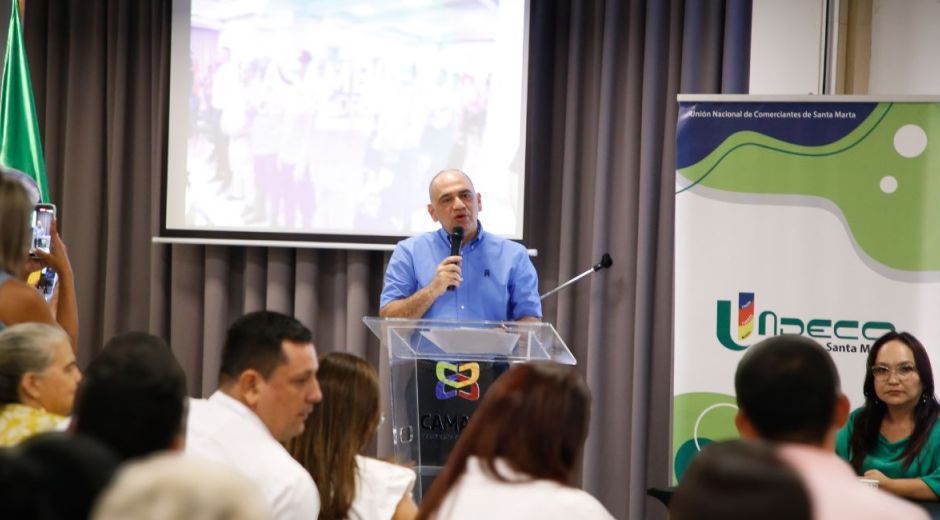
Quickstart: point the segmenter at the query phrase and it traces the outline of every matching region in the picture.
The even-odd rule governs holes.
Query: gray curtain
[[[665,507],[644,496],[647,487],[668,485],[671,444],[673,247],[676,93],[743,93],[747,92],[751,1],[614,0],[610,1],[532,1],[529,127],[535,134],[529,144],[527,205],[540,228],[529,218],[531,245],[542,252],[538,263],[542,288],[549,288],[592,266],[604,251],[613,256],[615,266],[549,302],[544,312],[573,347],[594,394],[591,431],[586,447],[583,486],[602,501],[617,518],[665,518]]]
[[[11,2],[4,2],[0,1],[0,26],[5,32],[8,26],[8,22],[10,19],[11,9],[12,5]],[[5,55],[6,45],[6,37],[0,39],[0,55]]]
[[[586,448],[582,484],[619,518],[663,518],[665,509],[644,496],[646,487],[669,484],[670,440],[675,97],[676,93],[746,92],[751,0],[532,0],[531,5],[526,217],[526,243],[541,253],[534,259],[544,291],[593,265],[604,251],[614,256],[614,267],[546,302],[545,315],[573,348],[594,395],[591,431]],[[80,363],[86,364],[108,336],[130,329],[148,330],[167,338],[187,373],[192,394],[203,396],[215,388],[220,348],[227,324],[244,312],[265,308],[295,315],[313,330],[319,351],[348,350],[379,364],[378,345],[361,323],[361,316],[376,314],[386,254],[374,252],[151,244],[159,228],[161,175],[165,167],[169,65],[170,0],[28,0],[24,29],[42,129],[53,201],[60,206],[60,226],[76,271],[81,322]]]

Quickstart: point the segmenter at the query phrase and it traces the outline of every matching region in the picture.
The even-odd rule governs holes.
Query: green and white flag
[[[39,188],[43,202],[50,202],[40,131],[31,85],[29,69],[23,40],[21,24],[16,0],[11,0],[12,5],[0,91],[0,162],[3,166],[24,172],[35,181]]]

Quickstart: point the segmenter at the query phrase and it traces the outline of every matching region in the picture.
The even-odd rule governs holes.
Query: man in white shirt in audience
[[[187,429],[186,454],[225,463],[250,479],[258,486],[269,505],[274,519],[283,520],[318,518],[320,506],[319,495],[315,484],[307,471],[289,455],[282,444],[302,431],[307,417],[322,397],[316,377],[318,362],[310,331],[295,319],[278,313],[263,311],[248,314],[239,319],[229,328],[223,349],[218,390],[207,400],[192,400]]]
[[[735,376],[735,388],[739,409],[735,424],[743,438],[760,438],[777,443],[779,456],[799,474],[810,496],[814,519],[822,520],[903,518],[907,520],[927,519],[926,510],[883,491],[871,488],[861,482],[850,466],[835,454],[835,435],[848,419],[849,401],[841,391],[838,373],[828,352],[814,340],[800,336],[784,335],[767,339],[749,348],[739,363]]]

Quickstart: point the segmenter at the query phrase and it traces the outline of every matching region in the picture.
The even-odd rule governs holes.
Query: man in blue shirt
[[[481,197],[466,174],[458,170],[444,170],[436,175],[430,182],[428,211],[433,221],[441,223],[441,229],[398,242],[387,269],[380,304],[380,316],[385,317],[503,321],[512,320],[539,321],[541,314],[537,275],[524,247],[519,244],[485,232],[477,219],[481,206]],[[465,230],[459,256],[451,256],[450,236],[457,225]],[[456,290],[448,291],[447,286],[455,286]]]

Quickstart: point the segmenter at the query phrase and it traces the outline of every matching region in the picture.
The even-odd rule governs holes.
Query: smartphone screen
[[[35,206],[32,216],[33,239],[32,240],[31,249],[39,249],[47,253],[51,252],[51,235],[52,223],[55,216],[55,206],[51,204],[39,204]]]

